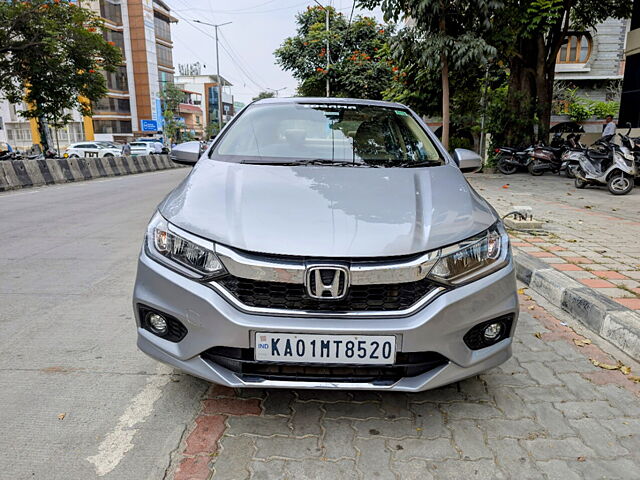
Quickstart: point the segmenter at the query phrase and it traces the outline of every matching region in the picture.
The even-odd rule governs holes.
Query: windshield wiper
[[[316,159],[302,159],[298,161],[288,161],[284,162],[272,161],[267,162],[255,161],[242,161],[243,164],[267,165],[290,166],[300,166],[317,165],[336,166],[345,167],[354,166],[352,167],[370,166],[360,162],[356,163],[349,161],[342,161],[318,158]]]
[[[443,162],[436,160],[424,160],[426,161],[412,162],[405,162],[398,165],[399,167],[408,168],[430,167],[437,166],[441,166]]]

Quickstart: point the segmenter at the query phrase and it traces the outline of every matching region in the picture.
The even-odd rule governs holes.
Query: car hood
[[[434,249],[468,238],[491,226],[497,219],[495,211],[472,189],[458,169],[452,165],[424,168],[363,168],[320,166],[274,166],[239,164],[204,159],[199,161],[190,175],[160,203],[159,211],[168,221],[192,233],[225,245],[248,251],[275,254],[320,257],[373,257],[407,255]]]

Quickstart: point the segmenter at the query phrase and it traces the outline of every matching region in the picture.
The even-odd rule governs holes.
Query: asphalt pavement
[[[592,344],[576,345],[588,335],[575,320],[543,309],[543,301],[523,295],[523,313],[512,360],[498,369],[446,388],[415,395],[303,391],[235,391],[214,387],[158,364],[136,350],[131,298],[137,256],[146,224],[159,200],[189,172],[181,169],[0,194],[0,452],[0,479],[118,479],[353,478],[633,478],[639,467],[640,411],[638,404],[640,388],[620,372],[595,367],[589,357],[614,366],[619,359],[637,375],[640,367],[604,341],[591,337]]]

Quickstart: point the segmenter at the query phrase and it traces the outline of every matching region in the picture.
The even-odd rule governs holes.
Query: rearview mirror
[[[454,150],[453,158],[455,162],[459,168],[463,173],[471,173],[479,171],[482,167],[482,158],[476,153],[470,150],[458,148]]]
[[[198,160],[201,154],[201,143],[198,141],[192,141],[188,142],[182,143],[173,147],[170,153],[170,159],[176,163],[186,165],[194,165]]]

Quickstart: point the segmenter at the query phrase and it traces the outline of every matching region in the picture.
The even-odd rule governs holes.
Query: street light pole
[[[330,97],[330,83],[329,79],[330,57],[330,46],[329,37],[330,27],[329,23],[330,19],[330,13],[328,9],[324,6],[317,1],[319,0],[314,0],[325,12],[325,27],[327,35],[326,42],[326,65],[327,65],[325,77],[326,79],[326,97]]]
[[[275,97],[278,97],[280,91],[288,89],[286,88],[288,87],[284,87],[277,89],[273,89],[269,88],[269,90],[273,91],[275,95]]]
[[[216,74],[218,86],[218,128],[222,129],[223,118],[222,113],[222,81],[220,76],[219,61],[218,32],[218,28],[225,25],[231,24],[233,22],[228,22],[220,24],[213,24],[195,19],[194,22],[215,27],[215,38],[216,60]]]

